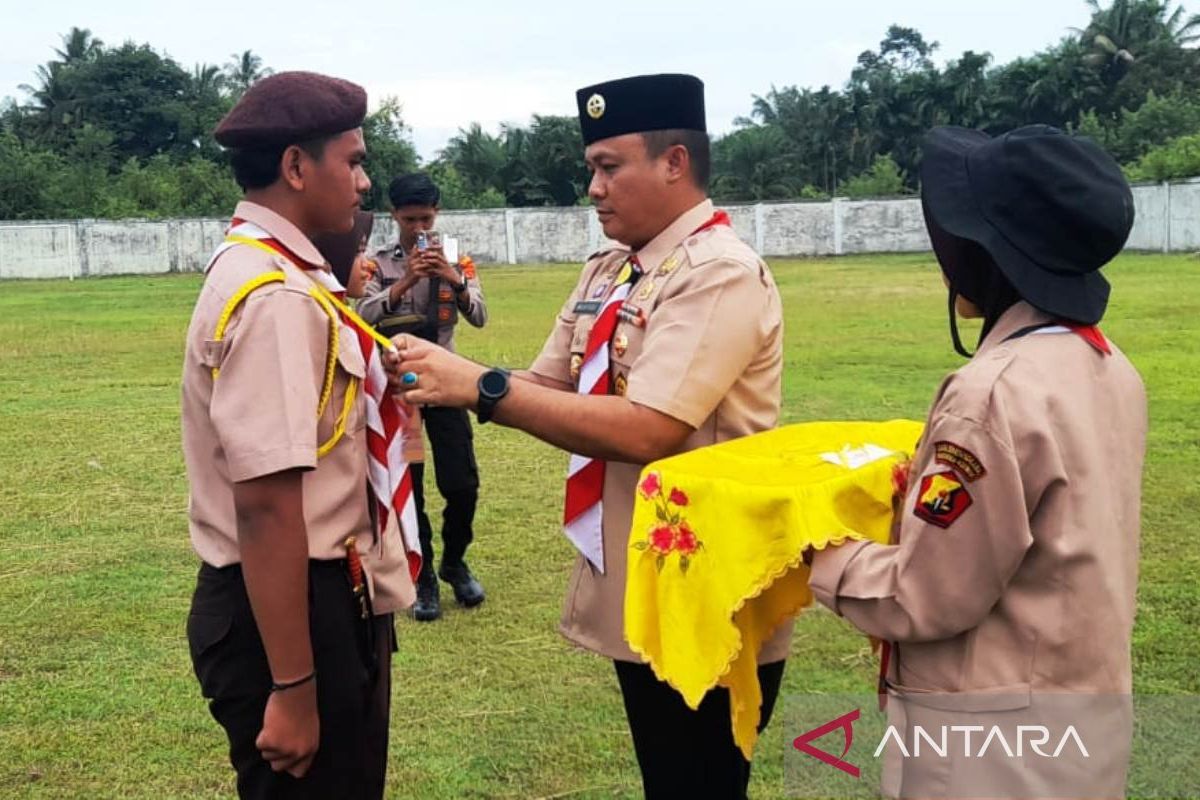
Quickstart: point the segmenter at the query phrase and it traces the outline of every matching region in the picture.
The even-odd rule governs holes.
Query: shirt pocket
[[[210,369],[219,369],[223,362],[227,353],[229,346],[229,339],[223,339],[219,340],[213,339],[203,340],[200,346],[199,355],[199,359],[204,366]]]
[[[345,413],[345,432],[349,434],[359,432],[366,425],[365,404],[365,389],[366,363],[357,336],[343,326],[339,337],[337,357],[337,369],[334,379],[334,389],[325,413],[325,419],[330,420],[329,429],[331,433],[337,420]],[[355,394],[348,409],[346,408],[347,394],[352,383]]]
[[[642,352],[645,335],[645,325],[636,323],[620,316],[609,344],[610,357],[613,365],[623,370],[627,375]],[[645,310],[641,310],[641,319],[645,319]],[[627,308],[635,308],[634,304],[629,304]]]

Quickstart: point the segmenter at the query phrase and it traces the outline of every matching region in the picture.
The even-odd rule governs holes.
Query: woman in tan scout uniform
[[[903,729],[905,719],[935,732],[943,724],[999,726],[1012,742],[1017,724],[1044,724],[1054,735],[1044,750],[1055,750],[1068,725],[1075,724],[1090,758],[1072,743],[1056,758],[1007,758],[995,742],[983,759],[956,740],[947,757],[893,760],[885,769],[885,794],[930,797],[1123,797],[1129,750],[1130,641],[1135,608],[1141,483],[1147,420],[1144,386],[1130,361],[1095,328],[1104,313],[1110,288],[1098,270],[1121,251],[1133,221],[1132,195],[1116,163],[1093,142],[1033,125],[994,139],[966,129],[938,128],[927,136],[921,177],[927,225],[950,292],[951,322],[956,349],[969,356],[959,339],[953,313],[984,319],[978,351],[940,386],[912,468],[896,546],[857,542],[813,554],[811,585],[820,601],[871,635],[890,642],[883,687],[891,696],[889,721]]]
[[[384,787],[395,598],[403,596],[404,569],[387,569],[367,502],[366,408],[363,391],[364,354],[353,337],[342,335],[335,351],[329,345],[338,319],[319,288],[326,263],[309,239],[318,232],[350,230],[361,193],[370,186],[361,166],[365,153],[360,126],[366,111],[366,92],[352,83],[309,73],[280,73],[252,86],[216,129],[216,140],[230,150],[234,173],[246,196],[235,211],[229,238],[210,262],[188,331],[182,382],[183,447],[190,485],[189,532],[201,565],[187,626],[194,669],[214,717],[226,730],[239,793],[244,798],[313,797],[380,798]],[[360,559],[376,589],[375,617],[362,618],[366,596],[352,593],[351,582],[361,582]]]
[[[589,191],[606,235],[621,244],[591,257],[534,365],[510,384],[507,372],[483,368],[407,336],[402,338],[402,383],[411,402],[476,408],[481,422],[492,417],[573,453],[566,494],[565,530],[580,553],[564,610],[561,631],[573,642],[614,661],[648,798],[744,798],[751,767],[732,740],[728,690],[712,690],[694,712],[629,649],[623,633],[624,562],[640,466],[665,456],[774,427],[780,404],[782,326],[779,295],[768,268],[705,197],[709,168],[702,82],[688,75],[656,75],[624,79],[579,90],[577,100],[588,166],[594,171]],[[759,676],[763,692],[762,725],[766,726],[778,690],[792,626],[787,622],[761,652]]]

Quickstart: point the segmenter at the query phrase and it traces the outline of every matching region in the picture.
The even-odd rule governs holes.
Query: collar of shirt
[[[311,266],[329,270],[327,263],[315,246],[293,223],[265,206],[247,201],[240,201],[234,212],[234,216],[252,223],[261,228],[293,254]]]
[[[685,212],[635,254],[645,275],[657,269],[678,246],[701,226],[712,218],[714,211],[712,200],[707,199]]]
[[[1024,301],[1019,301],[1003,313],[978,348],[978,354],[982,354],[1000,345],[1011,335],[1027,327],[1042,324],[1051,324],[1055,322],[1055,318]]]

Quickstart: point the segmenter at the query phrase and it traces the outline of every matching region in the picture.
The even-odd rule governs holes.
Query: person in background
[[[467,256],[450,265],[439,245],[419,246],[426,233],[433,230],[440,208],[440,190],[426,174],[417,173],[397,176],[388,187],[393,217],[399,229],[398,240],[373,255],[379,269],[368,283],[358,309],[363,318],[388,337],[409,332],[454,353],[454,330],[460,318],[479,328],[487,322],[487,310],[482,288],[473,263]],[[480,483],[470,421],[464,409],[434,405],[424,408],[421,415],[432,451],[436,481],[444,502],[441,561],[435,575],[432,528],[422,509],[420,529],[425,568],[419,577],[412,615],[417,621],[434,621],[442,615],[437,577],[449,584],[459,605],[473,608],[485,600],[484,590],[467,565],[465,555],[474,537],[474,523]],[[424,469],[414,472],[423,507],[423,483],[417,481]]]

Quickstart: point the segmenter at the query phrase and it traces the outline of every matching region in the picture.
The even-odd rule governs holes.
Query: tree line
[[[1087,0],[1079,26],[1040,52],[997,66],[988,53],[967,51],[939,66],[934,59],[939,47],[915,29],[892,25],[877,48],[863,52],[842,88],[781,86],[752,97],[748,114],[713,142],[712,195],[720,202],[747,202],[897,195],[915,191],[921,136],[931,126],[954,123],[995,133],[1029,123],[1046,123],[1095,138],[1122,163],[1132,181],[1158,181],[1200,175],[1200,17],[1159,0]],[[231,55],[225,64],[196,64],[189,70],[148,44],[106,45],[86,29],[71,28],[49,62],[37,67],[21,101],[10,98],[0,105],[0,219],[224,216],[239,196],[211,130],[248,87],[271,71],[252,50]],[[386,186],[391,176],[419,168],[428,169],[443,188],[443,205],[450,208],[586,204],[587,173],[577,121],[572,117],[535,114],[527,125],[507,125],[492,134],[475,122],[462,127],[432,161],[421,163],[397,98],[385,98],[363,124],[373,189],[364,202],[367,208],[386,209]]]

